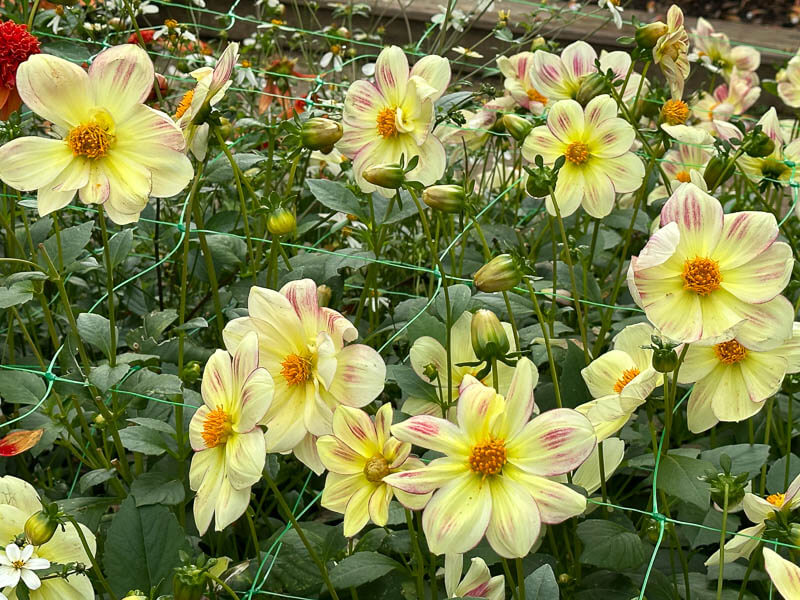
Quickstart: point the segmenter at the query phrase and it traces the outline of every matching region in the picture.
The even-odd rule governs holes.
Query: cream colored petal
[[[66,130],[79,125],[88,116],[88,112],[92,107],[88,75],[80,66],[58,57],[45,53],[33,55],[19,66],[16,76],[17,91],[25,104],[39,116]]]
[[[245,434],[235,434],[229,437],[225,444],[226,473],[231,486],[237,490],[248,488],[260,480],[265,463],[266,456],[264,436],[260,429],[257,429]]]
[[[541,521],[537,503],[532,496],[528,488],[509,476],[495,477],[489,478],[484,484],[491,488],[491,515],[486,534],[487,540],[495,551],[501,556],[507,558],[520,558],[527,555],[540,535]]]
[[[46,138],[32,137],[19,137],[3,145],[0,149],[0,179],[8,185],[22,191],[28,191],[38,189],[56,180],[73,161],[73,155],[64,141]]]
[[[108,110],[117,121],[124,121],[136,105],[144,102],[153,88],[155,77],[153,64],[145,50],[136,44],[123,44],[106,49],[96,56],[88,71],[91,97],[95,106]]]
[[[793,600],[800,597],[800,567],[785,559],[768,547],[765,547],[763,552],[765,568],[777,590],[782,595],[785,600]]]
[[[489,526],[492,510],[492,496],[489,485],[474,474],[470,473],[452,480],[434,494],[423,513],[423,527],[430,550],[435,554],[463,553],[473,548],[481,539]]]

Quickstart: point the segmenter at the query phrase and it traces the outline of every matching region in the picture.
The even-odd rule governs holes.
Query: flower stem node
[[[303,123],[300,133],[301,140],[304,147],[313,151],[320,151],[324,154],[330,153],[333,149],[334,145],[342,137],[343,131],[341,123],[327,118],[315,117],[309,119]]]
[[[462,186],[451,184],[446,185],[437,185],[428,187],[423,191],[422,198],[424,203],[431,208],[446,213],[460,213],[464,208],[466,204],[467,194]]]
[[[471,340],[474,353],[479,360],[484,361],[503,358],[510,350],[508,336],[497,316],[491,311],[482,308],[476,312],[471,323]]]
[[[272,235],[279,236],[287,235],[293,232],[296,228],[296,219],[292,212],[284,208],[278,208],[271,213],[267,220],[267,226],[268,230]]]
[[[517,114],[510,113],[503,115],[501,120],[503,125],[508,133],[517,141],[520,142],[524,140],[533,128],[533,124],[527,119]]]
[[[491,260],[482,267],[474,274],[473,281],[476,288],[483,292],[494,292],[509,291],[519,284],[521,280],[521,273],[518,264],[510,254],[503,254],[497,256]]]

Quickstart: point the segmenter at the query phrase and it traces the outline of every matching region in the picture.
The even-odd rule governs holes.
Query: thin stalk
[[[417,562],[415,571],[416,575],[416,579],[415,579],[418,598],[424,598],[424,565],[422,555],[417,538],[416,532],[414,527],[412,514],[410,510],[405,509],[406,520],[407,526],[411,540],[412,549]]]
[[[726,537],[726,531],[728,512],[728,486],[726,482],[724,486],[723,495],[723,513],[719,546],[719,570],[718,575],[716,599],[721,600],[723,584],[725,543]]]

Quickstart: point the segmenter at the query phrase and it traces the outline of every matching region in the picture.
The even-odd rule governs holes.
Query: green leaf
[[[775,461],[770,468],[767,475],[767,488],[770,493],[785,493],[788,486],[784,481],[792,482],[794,478],[800,475],[800,458],[794,454],[790,454],[788,458],[789,460],[789,468],[788,481],[786,478],[786,467],[787,457],[782,457]]]
[[[108,319],[100,315],[86,312],[77,316],[77,326],[79,334],[82,340],[104,353],[106,357],[110,359],[112,355],[116,353],[116,349],[111,347],[110,327],[110,323]]]
[[[45,394],[46,386],[42,377],[28,372],[12,370],[0,370],[0,397],[5,402],[16,404],[37,404]]]
[[[133,229],[129,228],[121,231],[113,235],[109,241],[109,253],[112,269],[123,262],[130,252],[133,245]]]
[[[467,308],[471,299],[471,290],[467,285],[461,284],[457,284],[448,287],[448,293],[450,301],[451,316],[453,324],[458,319]],[[444,293],[440,292],[434,303],[436,311],[442,320],[446,322],[446,305]]]
[[[402,568],[398,562],[384,555],[374,552],[358,552],[347,557],[335,566],[330,574],[330,578],[335,588],[340,589],[359,586],[377,579],[395,569]]]
[[[662,457],[659,466],[657,482],[658,489],[681,500],[692,504],[704,510],[708,507],[710,499],[708,485],[698,479],[709,471],[713,471],[714,467],[710,462],[670,453]]]
[[[81,493],[85,493],[93,486],[102,484],[115,476],[116,471],[113,469],[96,469],[83,475],[80,480],[80,489]]]
[[[150,397],[155,396],[168,396],[182,393],[182,382],[178,376],[170,374],[158,374],[148,369],[141,369],[129,376],[121,386],[122,390]]]
[[[93,221],[87,221],[80,225],[64,229],[60,234],[63,265],[66,271],[74,261],[81,255],[84,248],[88,243],[90,239],[94,225]],[[54,234],[44,242],[44,247],[53,263],[58,269],[59,265],[58,242]],[[47,263],[42,256],[39,262],[47,271]]]
[[[526,577],[524,581],[526,600],[559,600],[559,588],[552,568],[549,564],[545,564]]]
[[[152,505],[175,505],[183,501],[185,497],[185,491],[182,482],[171,478],[168,474],[159,472],[147,472],[136,478],[131,485],[131,493],[134,497],[137,507]]]
[[[119,382],[126,375],[130,368],[128,364],[122,364],[112,368],[107,363],[91,369],[89,376],[89,381],[98,388],[101,392],[105,392]]]
[[[618,570],[633,569],[642,564],[645,559],[645,553],[642,542],[636,533],[615,522],[605,520],[591,519],[579,524],[577,530],[578,535],[585,546],[580,558],[581,562],[603,568]]]
[[[723,454],[728,455],[732,462],[731,471],[733,475],[745,472],[749,472],[751,479],[757,474],[763,464],[765,464],[768,458],[770,449],[769,445],[761,444],[735,444],[720,447],[705,451],[700,454],[700,458],[711,462],[717,470],[721,471],[720,458]]]
[[[186,535],[169,509],[164,506],[151,506],[137,507],[134,498],[129,496],[123,502],[108,531],[103,559],[107,577],[115,594],[122,598],[132,589],[141,589],[153,597],[170,590],[172,569],[180,564],[179,553],[187,544]]]
[[[175,434],[175,430],[173,426],[164,421],[157,419],[142,417],[137,417],[133,418],[128,418],[129,421],[148,428],[157,431],[173,435]]]
[[[42,42],[41,47],[41,52],[54,55],[74,63],[88,62],[92,55],[86,46],[66,39],[48,39]]]
[[[436,388],[420,379],[412,368],[404,365],[389,365],[387,368],[387,379],[395,381],[403,392],[409,397],[426,400],[436,403],[438,399]],[[443,386],[446,386],[446,373],[440,375],[443,382]]]
[[[361,205],[357,197],[343,183],[321,179],[308,179],[306,182],[312,194],[318,202],[327,208],[334,211],[357,215],[362,221],[369,221],[369,216]]]
[[[158,456],[166,452],[168,447],[165,440],[160,433],[152,429],[142,426],[130,426],[120,431],[119,433],[123,446],[127,449],[134,452],[139,452],[147,455]]]
[[[561,373],[559,379],[561,396],[565,407],[571,408],[592,400],[591,396],[580,372],[586,365],[583,351],[577,345],[572,342],[568,342],[567,354],[562,365]]]
[[[221,157],[211,163],[205,174],[206,181],[214,183],[234,183],[234,173],[229,161],[226,157]],[[240,153],[233,156],[235,162],[241,171],[243,172],[253,167],[266,160],[264,156],[254,153]]]
[[[9,287],[4,286],[0,287],[0,308],[5,309],[26,303],[33,298],[33,285],[31,281],[19,281],[12,283]]]
[[[174,309],[169,309],[162,311],[154,311],[144,316],[144,335],[159,340],[164,332],[172,323],[178,319],[178,312]]]

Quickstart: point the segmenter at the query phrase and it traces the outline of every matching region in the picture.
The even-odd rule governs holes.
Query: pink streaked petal
[[[387,476],[383,481],[396,488],[412,494],[427,494],[441,487],[456,478],[471,472],[466,459],[456,459],[448,457],[433,459],[427,466],[410,470],[402,470]]]
[[[583,41],[576,41],[568,46],[562,51],[561,60],[570,76],[575,80],[580,80],[583,76],[596,72],[595,62],[597,55],[594,49],[587,43]]]
[[[450,455],[467,456],[470,450],[469,444],[463,432],[454,424],[444,419],[425,415],[418,415],[392,426],[392,434],[402,441],[409,442],[418,446]]]
[[[242,386],[240,399],[241,405],[238,423],[235,424],[235,430],[245,434],[262,422],[271,405],[274,392],[274,382],[268,371],[263,368],[257,368],[248,375]]]
[[[491,477],[484,485],[488,484],[491,490],[491,516],[486,536],[492,548],[503,558],[520,558],[527,555],[538,538],[541,528],[541,519],[537,504],[527,489],[511,477]]]
[[[609,96],[604,94],[591,99],[584,109],[585,127],[594,130],[604,125],[609,126],[617,126],[617,128],[621,128],[619,123],[615,120],[617,117],[617,107],[616,102]],[[621,125],[631,129],[624,120]],[[630,145],[622,151],[626,151]]]
[[[781,595],[787,600],[793,600],[800,597],[800,567],[785,559],[768,547],[764,547],[763,554],[764,558],[765,568],[775,586]]]
[[[621,119],[614,117],[600,122],[593,130],[591,134],[590,145],[593,155],[604,158],[614,158],[624,154],[631,148],[635,138],[635,131],[628,123]],[[590,106],[587,106],[587,116],[589,116],[589,110]]]
[[[87,185],[80,189],[79,194],[80,200],[85,204],[104,204],[109,197],[111,190],[111,183],[104,169],[99,164],[93,163],[90,168],[89,179]]]
[[[554,104],[548,115],[547,125],[553,135],[560,141],[566,145],[575,141],[582,141],[584,126],[584,113],[580,104],[573,100],[563,100]]]
[[[384,388],[386,373],[386,366],[379,353],[371,347],[359,343],[344,347],[336,356],[336,371],[328,391],[341,403],[350,406],[361,407],[371,402],[378,397]]]
[[[383,447],[390,438],[391,433],[390,431],[393,420],[393,409],[391,403],[386,403],[379,408],[375,415],[374,424],[377,436],[377,442],[380,447]]]
[[[346,122],[363,123],[370,122],[375,128],[378,113],[385,108],[389,107],[387,102],[376,86],[369,82],[363,80],[359,80],[352,83],[347,91],[344,104],[344,118]]]
[[[19,66],[16,76],[17,92],[27,106],[39,116],[61,127],[66,130],[79,125],[86,116],[86,110],[91,104],[88,74],[77,65],[58,57],[44,53],[33,55]]]
[[[152,62],[144,49],[135,44],[123,44],[106,49],[95,58],[88,70],[91,93],[96,106],[107,109],[116,121],[123,122],[134,107],[146,100],[154,85],[154,68]]]
[[[318,438],[316,442],[317,452],[322,463],[329,472],[345,475],[349,475],[363,472],[368,458],[363,456],[336,437],[332,435],[326,435]]]
[[[723,210],[719,201],[691,183],[683,183],[674,193],[664,206],[661,215],[661,227],[671,222],[677,223],[680,231],[680,241],[679,248],[685,258],[708,257],[716,246],[721,236],[723,228]]]
[[[569,77],[561,60],[558,56],[540,50],[534,53],[532,70],[530,71],[532,82],[535,88],[541,92],[541,94],[549,99],[557,100],[571,98],[567,91],[570,83]]]
[[[506,448],[509,463],[532,474],[546,476],[556,476],[575,469],[586,460],[596,445],[596,438],[592,424],[585,416],[571,409],[554,409],[541,414],[525,426],[518,436],[507,441]]]
[[[367,414],[362,410],[345,406],[339,406],[333,413],[333,433],[338,439],[355,452],[366,458],[370,458],[381,452],[382,446],[378,445],[377,434],[373,423]]]
[[[451,481],[433,495],[423,514],[423,527],[430,550],[435,554],[464,553],[476,546],[486,532],[492,512],[492,502],[490,486],[472,473]]]
[[[201,387],[202,396],[206,405],[213,410],[219,408],[230,414],[230,405],[232,401],[232,397],[236,390],[234,386],[234,378],[229,354],[225,351],[217,349],[207,362],[204,369]]]
[[[669,223],[657,230],[650,238],[636,260],[634,269],[634,273],[663,264],[673,257],[680,241],[680,231],[679,226],[675,223]]]
[[[375,67],[375,78],[378,89],[391,106],[399,106],[404,97],[409,76],[409,67],[405,53],[398,46],[391,46],[382,50],[377,59]]]
[[[506,395],[505,409],[503,415],[502,431],[498,433],[503,439],[511,439],[522,429],[529,420],[534,408],[534,389],[538,380],[538,371],[532,362],[524,356],[517,363],[515,367],[513,377]]]
[[[234,68],[238,60],[239,43],[229,43],[223,52],[214,68],[211,81],[209,85],[208,95],[213,97],[228,81],[231,77]]]
[[[0,179],[10,186],[22,191],[30,191],[43,187],[56,179],[73,161],[73,154],[62,140],[26,136],[17,138],[0,147]]]
[[[720,265],[723,276],[721,287],[746,303],[760,304],[775,298],[788,284],[794,262],[791,248],[784,242],[775,242],[761,253],[735,268],[725,269]]]
[[[553,164],[558,157],[563,155],[566,148],[566,144],[555,137],[548,127],[544,125],[534,128],[531,132],[525,139],[522,146],[522,152],[525,159],[530,162],[534,162],[537,155],[541,155],[545,164]]]
[[[531,496],[532,495],[538,507],[542,522],[549,524],[558,524],[572,517],[582,514],[586,508],[586,498],[580,493],[563,484],[548,478],[530,474],[517,469],[509,470],[509,476],[520,482]]]
[[[474,444],[489,436],[495,422],[505,409],[505,403],[502,397],[492,388],[477,382],[462,389],[457,406],[457,416],[459,427]]]
[[[312,279],[303,279],[290,282],[285,285],[281,288],[280,293],[287,299],[294,309],[304,329],[307,339],[315,339],[320,330],[318,324],[321,320],[320,310],[318,304],[317,285]]]

